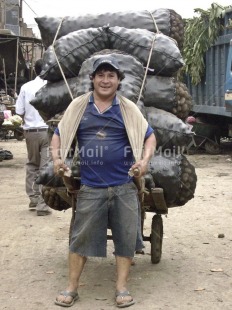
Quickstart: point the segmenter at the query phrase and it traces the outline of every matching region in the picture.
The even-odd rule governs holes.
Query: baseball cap
[[[106,64],[110,65],[117,70],[120,70],[119,65],[116,59],[111,56],[103,56],[99,58],[94,62],[93,67],[93,72],[95,72],[98,68],[100,66],[104,64]]]

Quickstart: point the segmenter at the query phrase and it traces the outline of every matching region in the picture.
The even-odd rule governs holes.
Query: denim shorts
[[[135,184],[132,182],[123,185],[105,188],[96,188],[83,185],[78,194],[75,218],[70,245],[70,252],[77,253],[82,256],[106,257],[107,253],[107,230],[110,226],[115,249],[114,255],[118,256],[127,257],[133,257],[136,247],[136,241],[138,229],[138,203],[137,188]]]

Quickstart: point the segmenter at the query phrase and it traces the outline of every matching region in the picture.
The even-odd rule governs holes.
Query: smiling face
[[[120,80],[116,70],[113,67],[109,66],[101,66],[95,73],[92,79],[95,94],[100,98],[105,98],[103,99],[111,98],[114,96],[117,90],[120,83]]]

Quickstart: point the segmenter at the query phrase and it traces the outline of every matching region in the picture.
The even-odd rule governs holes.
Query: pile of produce
[[[177,79],[177,74],[184,64],[181,52],[181,48],[183,44],[183,20],[174,10],[160,9],[150,13],[146,11],[134,12],[105,13],[98,16],[91,15],[61,18],[45,17],[36,18],[44,43],[47,48],[43,57],[43,69],[41,77],[50,81],[37,92],[35,98],[31,103],[52,128],[56,127],[63,114],[73,98],[88,92],[91,85],[89,77],[95,60],[105,54],[114,55],[125,74],[125,78],[121,83],[121,89],[119,93],[131,100],[137,105],[154,130],[157,140],[157,151],[150,163],[150,167],[146,179],[152,179],[158,187],[163,188],[166,202],[169,207],[182,206],[193,198],[197,179],[194,168],[182,153],[191,141],[194,134],[185,122],[191,108],[192,103],[186,85]],[[51,162],[36,182],[44,185],[43,196],[49,206],[57,210],[66,209],[71,199],[66,200],[62,208],[62,202],[64,198],[58,191],[65,186],[61,178],[54,177]],[[80,179],[80,169],[78,162],[71,164],[75,181]],[[149,181],[146,186],[149,190]],[[64,74],[66,81],[62,80]],[[81,184],[77,182],[77,187]]]

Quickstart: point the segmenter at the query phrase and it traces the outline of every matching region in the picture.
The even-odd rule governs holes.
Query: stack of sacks
[[[91,15],[91,14],[75,17],[68,16],[64,18],[43,16],[35,19],[41,32],[41,36],[44,44],[47,48],[52,45],[55,35],[58,39],[74,31],[79,30],[100,27],[104,27],[105,25],[109,25],[115,29],[114,27],[119,25],[124,28],[131,29],[137,28],[140,29],[145,29],[154,33],[158,31],[176,41],[180,50],[183,46],[184,34],[184,25],[181,16],[173,10],[161,8],[150,12],[146,10],[140,11],[119,12],[111,13],[108,12],[100,14]],[[146,89],[144,105],[147,106],[152,106],[172,113],[184,120],[188,115],[192,105],[192,101],[186,85],[177,81],[176,78],[162,78],[155,76],[154,77],[148,76],[147,91]],[[157,67],[148,73],[151,74],[165,75],[172,76],[173,71],[169,69],[167,65],[168,72],[160,72],[159,63]],[[157,97],[157,93],[163,92],[166,86],[172,94],[171,98],[165,91],[160,98],[160,96]],[[78,71],[77,65],[74,70]],[[118,30],[113,33],[117,35]],[[76,74],[76,72],[72,72],[72,74]],[[58,27],[59,29],[57,34]]]
[[[155,74],[167,76],[174,74],[182,67],[184,63],[179,49],[174,40],[160,33],[155,34],[145,29],[129,29],[117,26],[113,27],[103,26],[105,27],[83,29],[72,32],[55,41],[54,45],[49,46],[43,56],[44,62],[41,77],[53,82],[62,79],[62,75],[57,62],[57,58],[65,75],[68,78],[76,76],[79,72],[83,61],[89,57],[94,53],[101,51],[103,49],[117,49],[136,57],[145,67],[147,64],[151,48],[152,50],[149,66]],[[154,47],[151,46],[154,39]]]
[[[146,11],[118,13],[106,13],[99,16],[94,19],[88,15],[84,18],[78,17],[67,17],[63,20],[54,45],[50,45],[53,41],[61,19],[45,17],[36,18],[44,43],[47,47],[43,57],[43,69],[40,77],[48,80],[47,84],[37,92],[36,97],[31,103],[40,113],[46,121],[53,121],[56,125],[67,107],[71,101],[71,96],[65,83],[62,79],[61,67],[74,98],[88,91],[90,86],[89,74],[92,69],[93,62],[104,54],[112,55],[116,58],[126,77],[122,82],[121,94],[136,103],[154,130],[157,137],[159,156],[155,156],[150,165],[150,174],[157,185],[157,174],[154,169],[156,162],[160,157],[164,157],[166,161],[170,161],[170,173],[165,173],[165,189],[170,178],[170,187],[175,183],[177,189],[180,181],[171,179],[173,166],[178,168],[178,175],[182,175],[184,171],[184,165],[179,164],[183,161],[189,167],[190,175],[190,186],[183,187],[187,194],[183,195],[183,191],[177,191],[175,199],[167,205],[174,206],[182,205],[192,198],[196,185],[196,179],[195,170],[182,153],[180,159],[176,160],[176,150],[183,150],[191,141],[193,134],[187,125],[182,121],[187,115],[191,100],[185,93],[188,103],[182,101],[181,102],[181,89],[187,90],[173,78],[184,64],[180,50],[174,38],[182,45],[183,41],[183,25],[181,17],[173,11],[168,9],[155,10],[152,14]],[[157,26],[165,30],[166,35],[162,33],[154,33],[156,28],[151,15],[155,16]],[[145,69],[148,63],[149,55],[150,57],[148,73],[153,75],[147,75],[143,84]],[[136,27],[142,27],[134,29],[130,25],[135,25],[132,21],[139,16],[144,16],[144,21],[142,18],[136,19]],[[178,21],[178,27],[170,26],[174,16]],[[169,81],[162,105],[161,99],[165,89],[165,81]],[[96,19],[98,23],[93,24],[99,28],[93,28],[92,22]],[[183,107],[178,109],[178,104],[180,100]],[[146,83],[153,85],[146,88]],[[175,100],[169,100],[175,96]],[[168,107],[165,107],[165,99]],[[153,104],[154,99],[157,105]]]

